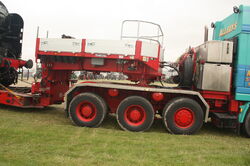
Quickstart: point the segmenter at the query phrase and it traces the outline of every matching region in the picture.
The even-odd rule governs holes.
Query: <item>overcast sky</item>
[[[210,29],[209,34],[209,39],[211,39],[212,33],[210,26],[211,22],[219,21],[231,14],[233,10],[233,6],[238,6],[241,4],[250,5],[250,0],[69,0],[4,0],[2,1],[8,9],[10,13],[18,13],[24,18],[23,59],[34,59],[36,31],[38,25],[40,28],[40,37],[45,37],[47,29],[49,32],[49,37],[53,37],[60,38],[62,34],[70,35],[77,38],[98,39],[114,39],[119,41],[121,22],[126,19],[136,19],[150,21],[160,24],[165,36],[164,42],[165,52],[165,60],[173,61],[190,46],[196,46],[203,43],[204,25],[208,25]]]

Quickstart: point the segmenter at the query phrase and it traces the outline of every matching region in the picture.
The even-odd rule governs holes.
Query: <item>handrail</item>
[[[139,20],[125,20],[122,22],[121,33],[121,41],[124,38],[132,38],[141,39],[153,41],[158,43],[159,44],[163,45],[163,41],[164,35],[160,25],[152,22]],[[151,24],[157,27],[159,29],[157,29],[158,31],[158,35],[148,36],[142,36],[138,35],[140,34],[140,24],[142,23]],[[137,28],[137,36],[124,36],[123,34],[124,28],[124,24],[128,22],[136,22],[138,23]],[[157,40],[152,38],[158,38]],[[161,42],[159,41],[160,39],[161,37]]]
[[[161,44],[158,40],[147,38],[140,37],[138,38],[139,37],[127,36],[123,36],[122,39],[125,38],[132,38],[141,39],[148,40],[158,43],[160,46]]]

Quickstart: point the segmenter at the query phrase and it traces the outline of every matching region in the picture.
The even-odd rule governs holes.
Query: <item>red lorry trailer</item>
[[[68,39],[37,38],[36,45],[36,61],[40,61],[42,69],[42,78],[40,82],[34,82],[31,88],[24,92],[20,93],[11,87],[0,90],[0,103],[20,107],[43,107],[54,104],[60,104],[65,102],[65,111],[73,123],[78,126],[95,127],[100,126],[105,117],[109,113],[114,113],[121,128],[130,131],[144,131],[150,128],[157,114],[161,116],[166,128],[170,133],[177,134],[194,134],[211,118],[213,123],[219,127],[240,129],[242,125],[236,120],[240,112],[239,107],[242,103],[234,100],[231,91],[226,92],[217,87],[213,91],[198,81],[206,79],[207,72],[200,71],[201,67],[204,63],[201,59],[202,55],[200,51],[201,46],[191,49],[181,56],[178,62],[179,82],[179,86],[175,87],[168,87],[152,85],[150,84],[155,81],[161,81],[163,67],[168,66],[172,67],[175,65],[170,65],[163,62],[163,51],[162,44],[159,39],[164,36],[159,25],[149,22],[133,20],[127,20],[122,23],[136,22],[139,28],[141,24],[151,24],[158,28],[158,35],[154,36],[140,36],[139,33],[135,36],[127,36],[121,35],[121,40],[114,41],[110,40]],[[128,76],[128,80],[134,82],[134,84],[130,84],[99,82],[84,82],[76,85],[69,89],[71,71],[83,71],[81,70],[96,72],[120,72]],[[219,41],[215,43],[215,48],[224,49],[228,50],[226,54],[231,54],[232,46],[232,42],[221,42]],[[221,77],[228,79],[226,85],[231,83],[231,75],[232,70],[227,68],[230,73],[230,76],[217,72]],[[246,133],[250,136],[249,125],[248,128],[244,128]],[[219,46],[225,44],[226,48]],[[230,89],[231,87],[225,86]]]

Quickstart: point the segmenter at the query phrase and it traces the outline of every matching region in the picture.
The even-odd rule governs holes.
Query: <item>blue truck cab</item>
[[[234,13],[229,16],[221,21],[217,21],[214,26],[213,40],[230,40],[234,42],[233,61],[233,81],[232,85],[235,95],[235,100],[246,101],[250,101],[250,6],[245,6],[241,5],[239,8],[235,7],[234,9]]]

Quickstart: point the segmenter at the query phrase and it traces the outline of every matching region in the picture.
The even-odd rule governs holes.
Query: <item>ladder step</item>
[[[211,116],[212,122],[216,127],[221,128],[230,128],[234,129],[236,128],[238,123],[237,118],[237,116],[228,114],[229,113],[211,113]]]
[[[236,120],[237,118],[237,116],[228,114],[229,113],[213,113],[213,115],[217,118],[221,119],[225,119],[226,121],[226,119],[231,120]]]

